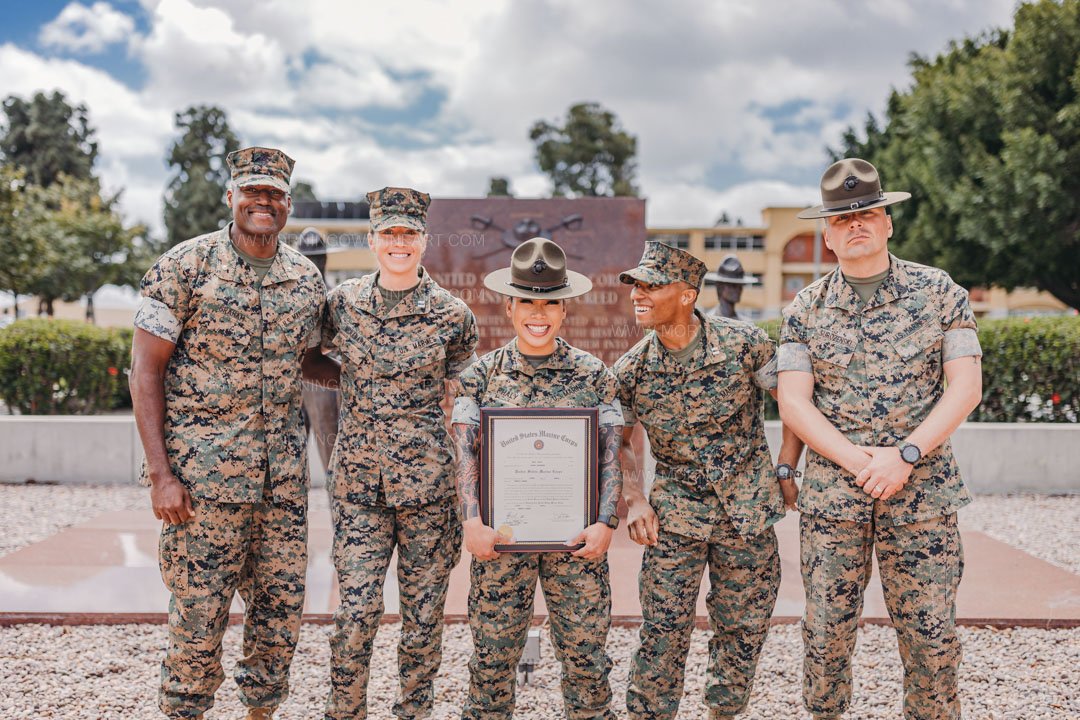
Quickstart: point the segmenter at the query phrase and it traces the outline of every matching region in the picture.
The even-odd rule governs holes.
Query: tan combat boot
[[[274,712],[277,708],[249,708],[246,720],[271,720]]]

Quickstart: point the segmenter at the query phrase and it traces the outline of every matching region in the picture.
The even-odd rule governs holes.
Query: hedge
[[[11,410],[24,414],[48,415],[55,414],[91,414],[120,407],[130,407],[126,371],[129,366],[132,330],[104,329],[78,321],[30,318],[16,321],[0,332],[0,400]]]
[[[22,414],[83,414],[130,406],[127,381],[132,331],[128,329],[102,329],[77,321],[23,319],[0,331],[0,401]],[[986,319],[979,322],[979,336],[983,351],[983,401],[969,419],[979,421],[1012,422],[1077,422],[1080,415],[1080,316]],[[779,320],[760,323],[775,341],[779,334]],[[777,418],[775,401],[767,396],[766,417]]]
[[[968,420],[987,422],[1077,422],[1080,415],[1080,317],[1073,316],[980,319],[978,335],[983,351],[983,398],[981,403]],[[770,320],[759,323],[774,340],[778,340],[780,320]],[[766,416],[774,420],[778,417],[775,401],[766,397]]]

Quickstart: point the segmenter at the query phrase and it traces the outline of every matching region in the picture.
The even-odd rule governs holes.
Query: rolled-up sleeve
[[[777,354],[777,372],[791,371],[812,373],[813,369],[807,342],[805,323],[806,310],[797,298],[783,310],[783,320],[780,332],[780,341]]]
[[[812,373],[812,364],[807,345],[800,343],[784,343],[778,348],[777,363],[777,372],[794,371]]]
[[[185,322],[189,314],[189,303],[191,295],[191,288],[184,275],[178,258],[170,254],[162,255],[144,276],[140,284],[141,299],[136,314],[134,322],[135,327],[175,344],[179,339]]]
[[[483,386],[486,385],[484,369],[481,361],[477,360],[463,370],[457,380],[453,384],[456,394],[451,419],[452,424],[480,425],[480,399],[483,394]]]
[[[948,362],[962,357],[983,355],[977,333],[977,323],[969,301],[968,291],[950,280],[944,294],[942,309],[941,325],[944,332],[942,348],[942,362]]]

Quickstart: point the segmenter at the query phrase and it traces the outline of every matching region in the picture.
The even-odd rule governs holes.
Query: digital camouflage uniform
[[[288,669],[298,637],[305,589],[308,471],[304,428],[301,419],[301,360],[306,350],[319,344],[318,324],[325,296],[323,280],[313,264],[284,243],[279,243],[276,258],[260,285],[254,270],[237,254],[230,239],[232,226],[182,243],[165,253],[144,276],[135,326],[176,345],[164,378],[165,400],[164,437],[172,472],[191,494],[196,516],[181,525],[163,525],[159,557],[163,579],[171,593],[168,648],[161,669],[160,707],[170,717],[195,717],[212,706],[214,693],[223,680],[220,646],[234,592],[238,590],[245,604],[244,651],[234,673],[244,704],[254,707],[276,707],[288,696]],[[259,175],[259,184],[272,185],[290,170],[293,162],[277,151],[254,148],[230,156],[230,165],[244,169],[249,179],[267,164],[288,166],[268,169],[274,183]],[[142,481],[150,484],[144,463]]]
[[[784,516],[783,499],[772,465],[763,425],[763,389],[776,388],[775,348],[764,331],[745,322],[695,313],[701,324],[701,342],[686,366],[673,357],[652,331],[614,364],[626,426],[643,423],[656,463],[656,476],[648,498],[659,519],[658,544],[646,547],[639,581],[643,617],[639,646],[633,658],[626,700],[630,718],[674,719],[683,693],[684,669],[695,618],[695,607],[703,571],[708,565],[710,582],[707,604],[712,632],[705,701],[712,717],[730,717],[746,707],[779,587],[780,569],[777,540],[772,525]],[[657,285],[680,281],[699,288],[706,268],[695,256],[658,242],[648,242],[639,266],[620,274],[621,282],[641,281]]]
[[[468,615],[475,650],[470,662],[470,687],[462,717],[471,720],[511,720],[515,705],[516,669],[522,654],[532,616],[535,587],[539,579],[550,617],[551,638],[557,659],[562,663],[562,688],[567,719],[615,718],[610,708],[611,693],[608,678],[612,663],[605,650],[610,621],[610,589],[607,556],[595,559],[577,558],[566,552],[530,553],[502,552],[494,560],[472,560]],[[518,351],[516,338],[473,363],[461,376],[462,391],[454,403],[454,424],[480,425],[480,407],[517,407],[600,408],[600,426],[622,426],[615,379],[600,360],[558,338],[555,353],[535,369]],[[600,507],[600,515],[614,513],[615,507]]]
[[[687,368],[672,357],[654,334],[649,334],[615,364],[626,425],[642,422],[656,460],[656,477],[648,498],[659,519],[658,545],[646,547],[639,579],[643,619],[639,646],[633,658],[626,705],[631,718],[675,718],[683,692],[684,669],[695,618],[695,607],[703,571],[708,566],[710,586],[706,601],[712,630],[705,701],[713,715],[724,717],[739,713],[748,703],[758,661],[778,592],[781,570],[773,524],[784,516],[783,501],[764,434],[762,389],[776,387],[774,347],[763,330],[740,321],[699,315],[704,339]]]
[[[951,720],[961,717],[956,681],[962,651],[955,629],[955,596],[964,565],[955,511],[970,501],[948,441],[916,463],[904,488],[888,500],[875,500],[855,484],[854,477],[810,449],[799,499],[801,515],[801,562],[807,602],[804,620],[804,700],[810,712],[823,717],[840,716],[849,705],[851,693],[851,658],[875,545],[885,599],[897,636],[904,669],[904,715],[910,720]],[[890,273],[865,308],[838,268],[801,291],[784,312],[778,370],[813,373],[813,403],[848,440],[860,446],[894,446],[913,432],[941,399],[944,387],[943,364],[957,358],[982,355],[967,294],[943,271],[890,257]]]
[[[398,649],[400,695],[393,709],[398,717],[423,717],[433,709],[433,680],[440,666],[444,606],[450,572],[460,559],[461,527],[456,515],[451,446],[441,405],[446,381],[454,379],[473,358],[478,333],[469,307],[440,286],[421,268],[419,286],[389,312],[377,287],[377,273],[344,282],[329,294],[323,332],[323,351],[337,350],[342,358],[339,432],[330,463],[329,484],[334,532],[333,557],[338,576],[340,597],[332,640],[331,692],[326,707],[326,718],[366,718],[366,694],[372,645],[383,610],[382,587],[393,551],[397,547],[402,629]]]

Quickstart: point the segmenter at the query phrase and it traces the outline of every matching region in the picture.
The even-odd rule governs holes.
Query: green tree
[[[230,128],[224,110],[213,106],[195,106],[175,115],[175,123],[180,135],[169,150],[168,163],[175,173],[169,181],[164,198],[164,221],[166,228],[166,244],[170,247],[180,242],[217,229],[229,219],[230,213],[224,199],[226,188],[230,177],[226,159],[229,153],[239,148],[239,141]]]
[[[57,91],[48,96],[38,91],[29,101],[13,95],[3,100],[3,110],[6,117],[5,127],[0,141],[0,151],[7,162],[24,168],[27,182],[41,186],[49,186],[62,174],[82,180],[91,180],[98,149],[85,105],[70,106],[62,93]]]
[[[75,301],[83,297],[87,298],[86,320],[94,321],[93,294],[105,284],[133,284],[135,259],[139,259],[136,239],[145,235],[145,228],[141,226],[126,227],[116,208],[118,197],[102,198],[95,181],[70,178],[61,174],[56,182],[45,188],[30,186],[28,190],[25,230],[29,235],[36,236],[41,252],[38,258],[39,270],[29,290],[38,296],[40,303],[51,317],[55,300]]]
[[[512,197],[512,193],[510,189],[510,180],[506,177],[499,176],[489,178],[489,188],[487,193],[487,197]]]
[[[552,179],[554,196],[636,196],[638,191],[634,183],[636,171],[636,137],[623,130],[616,116],[596,103],[583,103],[570,106],[562,126],[538,120],[532,127],[529,136],[536,146],[535,158],[540,169]]]
[[[292,186],[290,194],[294,202],[319,202],[313,184],[304,180],[295,180]]]
[[[39,234],[27,231],[28,225],[26,218],[26,192],[25,173],[22,169],[9,165],[0,165],[0,291],[10,292],[16,300],[19,294],[27,293],[34,284],[42,269],[41,259],[46,249]],[[19,307],[15,304],[15,317],[19,316]]]
[[[914,56],[910,62],[914,82],[909,90],[893,94],[883,128],[868,120],[864,140],[850,130],[838,154],[863,154],[880,168],[886,186],[912,191],[912,201],[896,206],[895,250],[905,257],[945,268],[963,285],[998,285],[1008,289],[1026,285],[1045,290],[1073,308],[1080,308],[1080,174],[1075,171],[1080,165],[1080,0],[1040,0],[1018,6],[1012,31],[997,31],[949,45],[946,51],[932,60]]]

